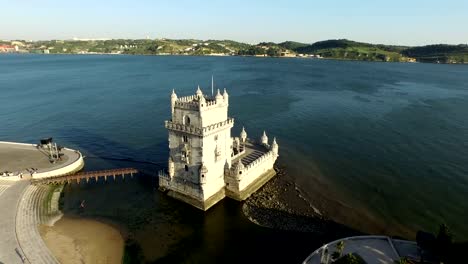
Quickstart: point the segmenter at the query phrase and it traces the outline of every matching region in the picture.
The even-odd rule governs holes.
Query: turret
[[[174,109],[175,103],[178,99],[177,95],[176,94],[174,88],[171,95],[171,111],[172,115],[174,113]]]
[[[200,88],[200,87],[199,85],[196,92],[196,96],[199,98],[203,96],[203,94]]]
[[[196,92],[196,96],[198,99],[199,106],[202,107],[206,104],[206,101],[204,96],[200,88],[200,87],[199,85]]]
[[[168,171],[170,178],[173,178],[174,177],[175,169],[174,161],[173,161],[172,157],[169,157],[168,164]]]
[[[272,143],[271,148],[272,152],[276,155],[278,155],[278,149],[279,147],[276,141],[276,138],[274,138]]]
[[[200,180],[200,184],[205,184],[206,182],[206,175],[208,171],[205,165],[202,163],[201,167],[200,165],[199,175],[200,179],[198,180]]]
[[[228,93],[227,92],[225,87],[224,89],[223,98],[226,104],[228,103],[229,97]]]
[[[230,174],[230,168],[227,158],[224,166],[224,174],[225,176],[229,176]]]
[[[242,162],[242,160],[240,157],[234,169],[234,171],[235,175],[233,175],[237,178],[240,178],[243,172],[243,171],[245,168]]]
[[[206,100],[204,96],[202,94],[200,97],[199,95],[199,99],[198,103],[199,101],[199,106],[202,107],[206,105]]]
[[[217,104],[222,102],[223,100],[223,96],[221,94],[219,88],[215,97],[215,99]]]
[[[243,126],[241,133],[240,132],[240,137],[242,141],[242,143],[245,143],[247,138],[247,134],[244,127]]]
[[[268,138],[265,131],[264,131],[262,136],[261,139],[261,143],[266,146],[268,146]]]

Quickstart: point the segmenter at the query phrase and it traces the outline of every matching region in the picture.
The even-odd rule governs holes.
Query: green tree
[[[269,56],[276,57],[280,56],[281,54],[280,50],[277,48],[270,47],[267,51],[267,55]]]
[[[394,261],[395,264],[409,264],[408,260],[406,260],[408,259],[404,257],[402,258],[398,259],[400,260]]]
[[[343,240],[339,242],[336,245],[336,249],[338,250],[339,254],[340,258],[341,257],[345,246],[345,244]]]

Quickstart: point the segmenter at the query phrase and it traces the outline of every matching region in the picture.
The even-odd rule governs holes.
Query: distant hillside
[[[415,62],[413,61],[436,63],[468,63],[468,45],[432,45],[417,47],[411,47],[364,43],[344,39],[320,41],[310,44],[291,41],[286,41],[281,43],[263,42],[254,45],[228,40],[167,39],[123,39],[101,40],[61,40],[39,41],[1,41],[0,44],[16,46],[15,52],[47,53],[78,54],[131,54],[154,55],[195,55],[199,56],[210,55],[229,55],[283,57],[310,57],[336,59],[393,62]],[[11,50],[2,49],[6,52],[11,52]]]
[[[405,56],[417,58],[418,61],[423,62],[448,63],[468,63],[468,45],[441,45],[430,45],[426,46],[409,48],[402,51]]]
[[[261,42],[261,43],[254,45],[251,46],[246,49],[242,49],[238,51],[238,55],[257,56],[283,57],[287,56],[288,57],[295,56],[295,52],[289,49],[284,47],[280,44],[278,44],[271,42]]]
[[[56,40],[48,41],[26,42],[26,50],[32,52],[42,52],[47,50],[48,53],[83,54],[103,53],[118,54],[131,54],[154,55],[237,55],[239,50],[248,48],[252,45],[228,40],[207,40],[207,41],[191,39],[157,39],[153,40],[145,39],[114,39],[110,40],[89,40],[85,41],[77,40]]]
[[[372,61],[390,61],[394,62],[405,61],[410,61],[411,59],[401,54],[401,51],[405,49],[405,47],[379,45],[357,42],[344,39],[340,40],[329,40],[317,42],[309,45],[296,48],[294,51],[301,54],[315,54],[325,58],[327,58],[357,60]]]
[[[414,47],[397,46],[357,42],[344,39],[338,40],[329,40],[317,42],[310,45],[293,47],[294,52],[301,54],[314,54],[319,55],[325,58],[358,60],[373,61],[398,61],[402,62],[409,61],[427,62],[434,63],[468,63],[468,45],[433,45]]]
[[[292,50],[294,51],[300,48],[308,46],[308,44],[302,43],[291,41],[286,41],[284,42],[278,44],[278,45],[285,49]]]

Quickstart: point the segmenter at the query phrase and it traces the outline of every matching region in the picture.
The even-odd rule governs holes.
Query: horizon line
[[[369,41],[363,41],[355,40],[347,38],[332,38],[326,39],[310,42],[304,42],[293,40],[286,40],[277,42],[273,41],[246,42],[241,41],[233,39],[229,39],[225,38],[221,39],[216,39],[210,38],[206,39],[200,38],[164,38],[166,37],[158,38],[151,38],[147,37],[141,38],[101,38],[103,37],[95,38],[85,38],[71,37],[73,38],[68,38],[34,39],[8,39],[0,38],[0,41],[21,41],[30,42],[53,41],[97,41],[120,40],[183,40],[193,40],[206,42],[211,40],[216,41],[232,41],[252,45],[257,45],[261,43],[273,43],[278,44],[286,42],[293,42],[310,45],[319,42],[333,40],[346,40],[361,43],[371,44],[375,45],[398,46],[415,47],[419,46],[440,45],[452,45],[456,46],[461,45],[468,45],[468,43],[450,43],[438,42],[422,44],[414,44],[410,45],[406,44],[391,44],[377,43]]]

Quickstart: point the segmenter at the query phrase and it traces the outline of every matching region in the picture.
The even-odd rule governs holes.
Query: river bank
[[[37,203],[35,208],[39,213],[39,218],[41,221],[37,223],[37,228],[41,238],[49,250],[59,263],[67,264],[84,263],[122,263],[124,247],[124,241],[123,237],[118,229],[111,225],[97,220],[73,217],[63,214],[60,210],[60,199],[64,186],[49,186],[43,185],[36,187],[40,191],[44,197],[42,201]]]
[[[124,241],[119,231],[111,226],[94,220],[86,219],[81,219],[65,216],[52,226],[41,225],[39,228],[40,233],[45,243],[60,263],[64,264],[87,263],[121,263],[123,255]]]
[[[293,179],[287,172],[286,168],[280,165],[275,167],[277,175],[246,200],[242,207],[243,212],[250,221],[261,226],[277,229],[284,230],[304,232],[312,232],[318,235],[333,238],[337,238],[347,236],[370,234],[379,234],[392,236],[399,236],[407,238],[412,238],[412,232],[398,227],[390,228],[386,223],[377,221],[373,218],[365,214],[365,209],[356,210],[338,202],[327,198],[325,193],[318,184],[315,190],[307,190],[307,194],[297,186]]]

